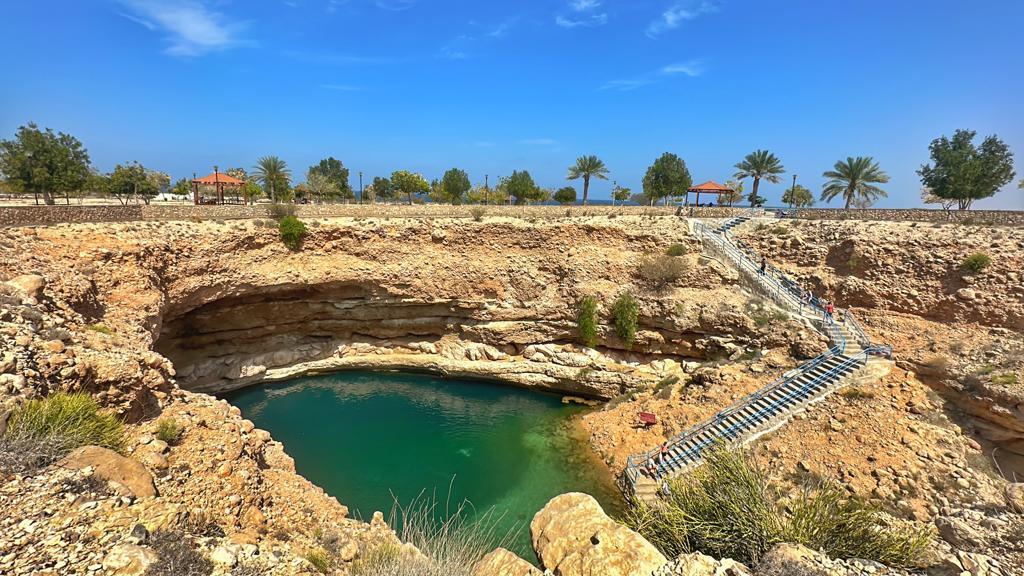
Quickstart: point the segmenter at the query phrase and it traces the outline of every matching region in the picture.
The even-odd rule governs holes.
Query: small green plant
[[[590,295],[584,295],[577,303],[577,313],[576,318],[578,335],[580,343],[588,347],[592,347],[596,344],[597,338],[597,299]]]
[[[109,336],[114,334],[113,330],[101,323],[85,324],[85,328],[90,331],[95,332]]]
[[[267,215],[273,220],[280,221],[288,217],[292,217],[296,215],[296,205],[289,203],[274,202],[267,207]]]
[[[185,429],[174,419],[169,417],[166,417],[159,420],[157,424],[156,437],[169,445],[174,445],[178,443]]]
[[[101,413],[97,404],[88,394],[58,392],[46,398],[26,401],[10,415],[7,428],[0,438],[0,467],[30,471],[53,462],[79,446],[94,445],[121,451],[125,444],[124,427],[120,420],[109,414]]]
[[[1014,385],[1018,383],[1018,377],[1016,373],[1012,372],[1005,373],[993,376],[991,379],[993,383],[1003,385]]]
[[[848,258],[847,265],[851,270],[855,270],[859,268],[862,264],[861,259],[858,253],[855,250]]]
[[[287,216],[279,221],[278,226],[282,241],[290,249],[294,251],[300,249],[303,240],[306,234],[306,227],[304,223],[294,216]]]
[[[961,266],[964,270],[974,273],[978,273],[991,265],[992,261],[991,257],[987,254],[982,252],[977,252],[968,256],[963,262]]]
[[[776,226],[771,229],[772,234],[777,235],[785,235],[790,231],[784,226]]]
[[[486,209],[480,206],[474,206],[469,209],[473,219],[473,220],[478,222],[482,221],[487,211]]]
[[[302,557],[307,561],[319,572],[325,574],[331,569],[333,563],[331,558],[325,550],[317,548],[307,551]]]
[[[786,322],[790,317],[784,312],[777,310],[769,310],[759,309],[750,313],[750,316],[758,327],[763,327],[775,322]]]
[[[623,341],[627,350],[630,350],[635,340],[638,323],[638,318],[639,310],[637,301],[630,292],[624,291],[616,300],[612,308],[612,315],[616,333]]]
[[[681,244],[676,243],[669,246],[665,251],[665,255],[670,256],[677,257],[682,256],[686,254],[686,248]]]

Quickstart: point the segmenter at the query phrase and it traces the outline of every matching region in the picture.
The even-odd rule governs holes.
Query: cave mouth
[[[269,431],[295,460],[297,471],[348,506],[353,516],[368,519],[377,509],[388,515],[395,501],[407,506],[416,497],[436,495],[439,511],[467,500],[479,514],[493,509],[498,537],[515,530],[514,539],[505,545],[524,557],[533,557],[528,522],[552,497],[566,492],[581,491],[594,495],[610,514],[622,510],[623,502],[611,475],[592,452],[573,417],[586,408],[562,403],[560,396],[485,382],[442,378],[412,373],[346,371],[245,388],[223,396],[259,427]]]

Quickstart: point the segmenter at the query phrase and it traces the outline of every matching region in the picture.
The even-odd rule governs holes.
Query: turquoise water
[[[593,494],[610,514],[620,509],[621,499],[606,469],[594,457],[569,419],[582,408],[564,405],[559,397],[491,383],[442,379],[424,375],[370,372],[341,372],[241,390],[226,397],[258,426],[269,430],[295,460],[298,472],[350,507],[353,516],[369,519],[376,509],[388,514],[395,500],[406,505],[425,490],[443,503],[451,490],[452,503],[468,500],[478,512],[492,508],[501,516],[498,533],[519,529],[512,547],[527,559],[534,559],[529,540],[529,520],[551,497],[571,490]]]

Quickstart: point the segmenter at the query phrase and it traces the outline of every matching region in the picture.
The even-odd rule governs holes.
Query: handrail
[[[847,347],[846,337],[832,315],[827,313],[819,298],[806,291],[775,266],[765,262],[764,273],[751,257],[757,253],[742,241],[733,242],[722,232],[714,231],[702,222],[693,221],[693,229],[705,244],[718,249],[740,269],[751,274],[779,304],[798,309],[802,315],[805,306],[820,315],[822,322],[821,330],[827,333],[833,345],[824,353],[734,403],[714,416],[673,437],[666,442],[668,446],[675,447],[722,423],[727,418],[809,373],[824,362],[842,355]],[[789,399],[809,391],[814,385],[834,376],[844,368],[866,360],[869,355],[892,356],[892,346],[873,344],[853,315],[848,310],[844,316],[844,321],[862,348],[856,355],[843,357],[842,361],[825,373],[818,375],[777,399],[769,401],[767,406],[739,419],[718,435],[718,439],[732,437],[738,428],[744,431],[769,409],[783,406]],[[633,491],[640,476],[639,465],[647,462],[660,452],[660,446],[648,451],[627,457],[625,477]],[[664,461],[660,459],[656,477],[660,479],[667,471],[667,465],[700,453],[713,439],[709,438]],[[738,439],[742,434],[733,437]]]

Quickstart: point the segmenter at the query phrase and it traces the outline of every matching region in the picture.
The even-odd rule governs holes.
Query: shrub
[[[930,528],[886,528],[877,511],[832,485],[824,485],[804,491],[786,512],[780,504],[780,495],[769,487],[764,475],[744,452],[715,447],[705,456],[705,463],[690,475],[668,480],[669,492],[661,506],[650,506],[635,501],[626,512],[625,522],[644,536],[670,558],[697,551],[716,557],[729,557],[749,565],[756,564],[771,547],[781,542],[794,542],[818,549],[833,557],[853,557],[873,560],[900,567],[911,566],[930,543]]]
[[[189,544],[184,534],[177,531],[158,530],[151,534],[149,544],[158,557],[157,561],[147,567],[144,576],[207,576],[213,572],[213,563]]]
[[[108,327],[101,323],[96,323],[92,324],[87,324],[85,327],[87,330],[95,332],[106,335],[113,335],[114,331]]]
[[[988,254],[981,252],[977,252],[968,256],[961,265],[962,269],[976,274],[991,265],[992,259]]]
[[[306,234],[306,227],[304,223],[294,216],[287,216],[279,221],[278,226],[282,241],[290,250],[298,250],[301,246],[303,239]]]
[[[686,248],[682,244],[673,244],[668,247],[665,252],[665,255],[670,256],[676,257],[683,256],[686,252]]]
[[[751,312],[749,315],[758,327],[763,327],[773,322],[783,322],[789,319],[789,316],[784,312],[777,310],[772,310],[758,309]]]
[[[350,571],[351,576],[384,576],[405,575],[428,576],[470,576],[474,574],[474,568],[481,558],[497,546],[508,547],[514,533],[500,534],[495,532],[497,518],[489,511],[471,518],[472,508],[465,502],[457,507],[452,513],[441,515],[433,499],[417,499],[406,507],[397,506],[392,510],[389,526],[401,526],[399,537],[402,541],[410,543],[422,552],[425,557],[405,553],[395,544],[385,544],[369,550],[363,557],[352,563]]]
[[[276,202],[267,206],[267,213],[270,218],[276,221],[280,221],[288,217],[294,217],[296,213],[296,208],[294,204],[286,203],[280,203]]]
[[[100,413],[98,405],[87,393],[56,393],[46,398],[27,401],[10,415],[7,428],[0,440],[0,466],[12,469],[30,471],[53,462],[77,447],[89,445],[100,446],[120,451],[124,448],[125,440],[123,424],[113,415]]]
[[[309,549],[302,557],[310,563],[318,572],[326,574],[330,569],[333,563],[327,552],[322,549]]]
[[[638,304],[634,298],[627,290],[618,297],[613,305],[612,313],[616,334],[624,341],[627,350],[631,349],[634,342],[638,323]]]
[[[166,417],[159,420],[157,424],[156,437],[169,445],[174,445],[178,443],[185,429],[177,421],[170,417]]]
[[[597,301],[592,295],[585,295],[577,302],[577,318],[576,316],[578,335],[581,343],[588,347],[592,347],[596,344],[597,336]]]
[[[483,221],[483,218],[487,211],[486,209],[480,206],[474,206],[469,209],[473,219],[478,222]]]
[[[686,263],[683,259],[666,255],[643,257],[638,268],[638,275],[644,280],[658,288],[663,288],[680,280],[684,275],[687,269]]]
[[[842,390],[840,394],[845,398],[853,400],[864,399],[871,399],[875,397],[874,393],[855,387],[849,387]]]
[[[1014,385],[1018,383],[1018,378],[1016,373],[1010,372],[997,375],[991,377],[992,382],[996,384],[1007,385]]]

